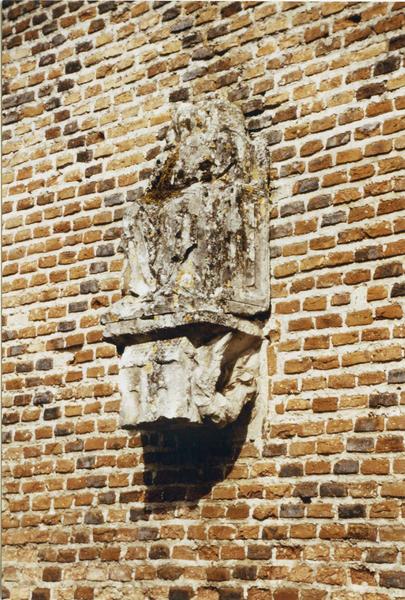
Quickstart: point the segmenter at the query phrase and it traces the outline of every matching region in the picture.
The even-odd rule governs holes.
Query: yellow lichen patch
[[[169,155],[165,162],[159,170],[155,179],[151,187],[142,198],[142,203],[148,204],[158,201],[164,201],[170,199],[176,191],[176,190],[172,182],[172,178],[174,167],[178,159],[178,148],[174,152]]]

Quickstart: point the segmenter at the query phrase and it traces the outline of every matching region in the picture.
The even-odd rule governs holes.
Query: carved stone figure
[[[142,426],[170,421],[199,424],[210,422],[222,426],[235,420],[246,403],[255,399],[263,321],[269,311],[269,201],[265,147],[251,141],[246,132],[243,115],[236,106],[221,100],[180,105],[166,137],[166,147],[156,166],[149,185],[143,196],[131,206],[124,218],[122,244],[127,259],[123,285],[123,296],[106,318],[105,337],[124,348],[120,368],[120,382],[122,397],[121,421],[123,426]]]

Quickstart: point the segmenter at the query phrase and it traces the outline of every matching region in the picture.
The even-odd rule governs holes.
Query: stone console
[[[179,105],[166,136],[166,148],[158,160],[149,185],[144,194],[131,205],[124,218],[122,243],[126,257],[126,268],[123,280],[123,297],[104,318],[106,338],[119,346],[122,351],[119,380],[122,398],[121,417],[122,426],[197,425],[210,423],[221,427],[236,420],[245,404],[256,399],[259,370],[259,353],[263,338],[263,327],[269,311],[270,292],[269,277],[269,209],[268,170],[265,149],[259,140],[251,140],[246,132],[243,115],[237,107],[226,101],[216,100]]]

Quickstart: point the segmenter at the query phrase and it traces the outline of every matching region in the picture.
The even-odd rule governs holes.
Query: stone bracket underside
[[[269,200],[265,151],[258,141],[251,141],[245,129],[243,114],[236,106],[224,101],[206,101],[195,104],[184,104],[177,109],[166,137],[166,148],[159,158],[149,186],[141,197],[132,204],[124,217],[122,243],[126,258],[122,298],[105,318],[105,338],[117,344],[122,351],[119,380],[122,399],[121,424],[126,427],[211,424],[223,426],[236,420],[245,404],[255,399],[260,371],[259,358],[263,337],[263,327],[269,312],[270,293],[269,276]]]

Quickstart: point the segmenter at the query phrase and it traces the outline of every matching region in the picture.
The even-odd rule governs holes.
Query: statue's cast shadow
[[[201,498],[210,498],[213,487],[226,479],[239,455],[246,439],[248,425],[251,418],[252,407],[249,403],[243,410],[237,421],[221,429],[212,426],[153,431],[141,431],[141,439],[143,448],[144,466],[143,480],[146,487],[144,502],[144,515],[156,513],[172,513],[176,517],[176,510],[181,507],[190,509],[196,506]]]

